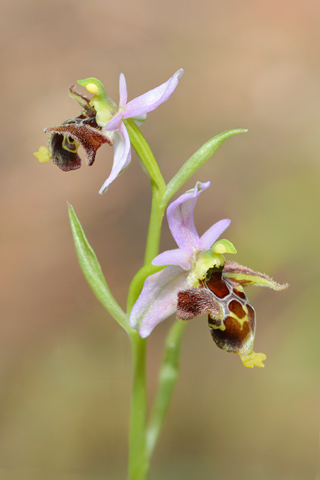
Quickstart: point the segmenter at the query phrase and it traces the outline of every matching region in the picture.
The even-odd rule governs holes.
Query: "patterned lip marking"
[[[222,272],[213,272],[205,282],[204,286],[212,295],[220,305],[223,312],[223,318],[217,318],[212,312],[208,317],[208,322],[212,337],[218,347],[227,351],[236,353],[247,352],[252,350],[255,329],[255,313],[241,288],[238,284],[224,277]]]
[[[249,322],[245,322],[242,330],[238,321],[233,317],[227,316],[224,322],[226,329],[223,331],[219,329],[211,329],[211,332],[213,339],[217,345],[219,347],[227,351],[240,352],[248,339],[250,341],[252,334],[251,329],[248,323]],[[209,324],[210,327],[210,321]]]
[[[221,272],[214,272],[206,282],[207,287],[209,288],[211,292],[221,299],[229,295],[229,290],[226,284],[223,280],[222,277]]]
[[[200,282],[199,286],[193,288],[178,292],[177,307],[177,317],[182,320],[189,320],[203,313],[208,313],[208,322],[212,337],[218,347],[227,351],[246,355],[252,352],[255,329],[255,313],[244,293],[242,289],[237,282],[224,277],[222,268],[220,271],[208,271],[206,279]]]
[[[231,300],[233,301],[229,302],[228,307],[231,313],[232,313],[239,318],[242,319],[246,316],[246,312],[245,312],[243,307],[241,303],[237,300]]]
[[[221,325],[221,320],[220,320],[213,318],[209,317],[210,321],[210,325],[215,325],[213,326],[220,327]]]
[[[243,299],[246,299],[246,297],[245,293],[241,290],[237,288],[233,288],[233,292],[238,296]]]

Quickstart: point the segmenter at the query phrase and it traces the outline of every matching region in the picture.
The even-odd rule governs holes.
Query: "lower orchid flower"
[[[98,79],[91,77],[77,82],[94,95],[91,100],[75,91],[74,85],[69,88],[69,95],[78,102],[83,109],[79,116],[66,121],[58,126],[46,128],[45,132],[50,134],[48,148],[42,147],[34,154],[41,163],[51,160],[62,170],[67,171],[78,169],[81,165],[81,159],[78,153],[79,146],[83,147],[87,165],[93,165],[97,150],[105,143],[113,145],[114,149],[113,167],[109,176],[98,193],[104,193],[117,176],[124,171],[131,161],[131,146],[128,132],[123,120],[132,119],[137,123],[146,120],[146,114],[154,110],[160,105],[170,98],[178,84],[179,80],[183,73],[183,69],[179,69],[171,78],[161,85],[127,103],[127,89],[124,74],[120,75],[119,87],[120,93],[119,107],[107,95],[103,85]]]
[[[137,329],[141,337],[147,337],[158,324],[176,312],[177,317],[182,320],[188,320],[204,313],[208,314],[209,327],[214,341],[221,349],[239,354],[244,365],[248,367],[258,366],[263,367],[264,354],[253,352],[253,346],[255,331],[255,312],[246,297],[243,287],[249,285],[267,286],[275,290],[282,290],[288,285],[280,285],[267,276],[232,262],[226,262],[224,254],[228,253],[235,254],[236,250],[231,242],[217,239],[230,224],[230,220],[225,219],[216,223],[199,238],[194,222],[194,209],[199,195],[210,186],[210,182],[203,183],[197,182],[195,188],[184,193],[167,208],[167,217],[170,230],[179,248],[161,253],[151,262],[155,265],[167,267],[148,277],[138,298],[131,311],[130,320],[131,326]]]

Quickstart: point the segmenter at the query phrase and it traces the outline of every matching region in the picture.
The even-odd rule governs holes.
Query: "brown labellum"
[[[241,353],[248,353],[252,351],[255,331],[255,312],[239,285],[235,285],[229,280],[224,277],[222,272],[213,272],[205,283],[207,289],[211,292],[215,299],[219,299],[220,305],[223,311],[223,318],[216,319],[213,314],[209,314],[208,322],[212,337],[218,347],[230,352]]]
[[[177,317],[182,320],[188,320],[203,313],[208,313],[208,322],[212,337],[218,347],[227,351],[240,354],[243,362],[248,366],[258,365],[263,366],[262,361],[265,354],[254,354],[253,349],[255,330],[255,311],[244,293],[243,286],[250,285],[266,286],[275,290],[282,290],[287,288],[287,284],[282,285],[275,282],[269,277],[233,262],[226,262],[223,268],[213,268],[208,270],[206,279],[199,282],[199,287],[186,290],[178,293],[177,312]]]
[[[69,123],[54,127],[50,127],[45,130],[45,132],[53,133],[50,139],[50,145],[53,161],[61,170],[68,171],[80,168],[81,164],[81,159],[78,154],[79,145],[83,147],[85,154],[85,158],[87,165],[91,166],[94,162],[98,148],[105,143],[111,144],[111,141],[102,133],[97,129],[87,124],[73,124]]]
[[[252,351],[255,331],[255,312],[248,300],[241,286],[234,281],[224,278],[223,273],[223,268],[215,271],[209,271],[206,280],[201,283],[198,288],[189,289],[178,293],[177,312],[177,317],[182,320],[188,320],[203,313],[208,313],[208,322],[212,337],[218,347],[227,351],[232,352],[246,354]]]
[[[52,134],[49,140],[49,145],[53,162],[63,171],[68,171],[80,168],[81,164],[81,159],[78,153],[79,146],[84,148],[86,165],[90,166],[94,163],[97,150],[105,143],[112,145],[113,143],[103,132],[101,128],[96,121],[96,111],[90,104],[89,99],[76,91],[75,86],[69,87],[69,95],[80,104],[83,109],[82,113],[77,117],[67,120],[60,125],[46,128],[44,132]]]

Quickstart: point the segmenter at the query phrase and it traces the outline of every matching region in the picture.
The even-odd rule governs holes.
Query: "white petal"
[[[203,250],[207,250],[211,248],[211,247],[225,230],[230,224],[232,220],[226,219],[224,219],[217,222],[211,227],[201,236],[200,241],[200,249]]]
[[[146,338],[157,325],[171,315],[177,310],[177,295],[179,291],[184,289],[188,273],[183,270],[179,267],[174,266],[170,266],[161,271],[149,276],[146,280],[140,295],[132,309],[130,316],[130,323],[132,327],[137,329],[141,337]]]
[[[178,84],[179,80],[183,73],[183,69],[180,69],[166,82],[129,102],[128,103],[125,108],[125,113],[124,118],[136,118],[136,117],[154,110],[160,105],[170,98],[170,97],[176,88]]]
[[[114,157],[113,164],[111,172],[109,176],[102,186],[99,192],[101,194],[107,191],[109,186],[117,177],[129,164],[131,160],[131,146],[128,133],[124,125],[125,124],[121,124],[119,130],[114,131]]]
[[[194,222],[194,209],[198,198],[201,193],[210,186],[210,182],[200,183],[202,182],[197,182],[195,188],[188,191],[183,194],[176,200],[170,204],[167,210],[167,217],[170,230],[177,244],[181,248],[187,248],[200,249],[199,238]]]
[[[176,249],[163,252],[153,259],[152,264],[157,266],[176,265],[181,267],[185,270],[189,270],[190,268],[193,251],[192,249],[185,248],[183,249]]]
[[[119,108],[121,108],[125,106],[127,102],[127,90],[126,81],[125,77],[123,73],[120,74],[119,85],[119,98],[120,96],[119,103]]]

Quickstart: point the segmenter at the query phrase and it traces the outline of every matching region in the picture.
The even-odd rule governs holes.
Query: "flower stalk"
[[[154,156],[147,142],[138,126],[132,120],[128,120],[125,122],[129,135],[130,141],[136,152],[148,175],[151,184],[152,192],[152,198],[151,211],[145,251],[145,255],[144,264],[146,265],[151,262],[158,252],[159,248],[162,222],[165,210],[165,206],[163,204],[163,196],[165,192],[166,185]]]
[[[187,323],[176,320],[170,329],[169,333],[166,340],[164,356],[159,375],[157,393],[151,413],[148,425],[147,434],[147,449],[149,460],[151,458],[162,428],[166,414],[168,410],[175,386],[179,373],[179,364],[182,339]]]
[[[129,476],[130,480],[145,480],[149,469],[149,461],[147,452],[146,437],[146,423],[147,403],[146,380],[146,340],[141,338],[137,331],[130,331],[130,338],[132,350],[133,366],[132,392],[130,414],[129,439]]]

